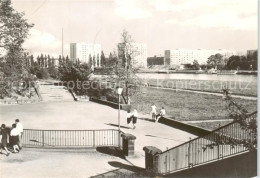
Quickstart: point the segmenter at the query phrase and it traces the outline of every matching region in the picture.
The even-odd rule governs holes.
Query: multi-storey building
[[[133,67],[137,67],[146,68],[147,66],[147,45],[142,43],[132,43],[129,45],[128,45],[125,47],[124,46],[122,43],[119,43],[118,46],[118,52],[119,60],[121,60],[123,59],[125,54],[122,52],[125,50],[127,50],[127,54],[130,55],[131,59],[131,64]],[[127,48],[126,49],[122,49],[125,48]],[[122,60],[121,62],[123,62]],[[122,65],[124,65],[123,63]]]
[[[99,44],[80,43],[70,43],[70,59],[73,61],[79,60],[80,62],[85,63],[89,63],[91,59],[91,61],[92,65],[95,67],[100,67],[101,48],[101,45]]]
[[[226,50],[218,49],[220,50],[215,50],[197,49],[176,49],[174,50],[165,50],[165,65],[175,65],[188,64],[192,64],[194,60],[197,60],[199,64],[206,64],[208,59],[211,55],[219,54],[223,55],[223,58],[228,58],[233,55],[237,55],[235,51]]]
[[[247,56],[251,56],[255,53],[257,52],[257,48],[256,50],[247,50],[247,54],[246,52]]]

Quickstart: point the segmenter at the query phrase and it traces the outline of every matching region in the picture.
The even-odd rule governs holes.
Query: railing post
[[[42,147],[44,147],[44,130],[42,130]]]
[[[188,167],[189,169],[191,164],[190,163],[190,148],[191,138],[190,136],[190,140],[188,146]]]
[[[95,149],[95,130],[93,130],[93,146]]]
[[[118,131],[118,137],[119,149],[121,146],[121,142],[120,131]]]
[[[219,130],[217,136],[218,136],[217,141],[217,146],[218,150],[217,151],[218,157],[218,161],[220,158],[220,154],[219,147],[220,143],[219,145],[221,137],[220,132]],[[219,123],[219,129],[221,127]]]

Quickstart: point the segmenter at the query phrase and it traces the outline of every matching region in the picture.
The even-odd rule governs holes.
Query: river
[[[201,80],[220,81],[229,81],[252,82],[257,83],[257,76],[255,75],[226,75],[208,74],[189,74],[177,73],[167,74],[149,73],[139,73],[137,74],[140,78],[145,79],[168,79],[187,80]]]

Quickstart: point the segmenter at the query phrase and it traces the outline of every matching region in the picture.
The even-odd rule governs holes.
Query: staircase
[[[199,137],[167,150],[156,155],[157,162],[155,168],[154,168],[158,174],[171,177],[175,175],[180,175],[176,177],[189,177],[187,173],[195,173],[192,175],[199,177],[212,177],[214,175],[221,175],[228,174],[226,168],[231,171],[233,178],[237,174],[238,170],[243,170],[247,177],[251,177],[256,175],[256,159],[251,159],[245,154],[254,155],[250,158],[256,158],[257,148],[257,111],[246,115],[243,121],[237,120],[215,130],[204,136]],[[248,165],[254,168],[253,171],[249,171]],[[180,173],[186,169],[186,173]],[[181,172],[178,174],[174,173]]]
[[[57,86],[53,84],[55,83],[41,81],[41,82],[38,83],[39,87],[39,94],[41,97],[43,101],[74,101],[72,94],[69,91],[65,86]]]

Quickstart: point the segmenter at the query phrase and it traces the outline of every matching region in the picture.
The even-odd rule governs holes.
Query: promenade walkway
[[[65,153],[52,151],[50,150],[42,152],[35,150],[23,150],[18,154],[12,154],[8,157],[1,155],[1,159],[5,159],[1,165],[2,175],[8,175],[13,168],[20,167],[18,172],[27,177],[51,177],[67,177],[63,175],[76,175],[76,177],[86,177],[93,176],[117,169],[111,162],[118,162],[123,165],[132,165],[145,168],[145,155],[143,149],[144,146],[155,146],[163,151],[187,141],[191,138],[197,137],[183,131],[158,123],[151,122],[147,117],[141,116],[137,122],[136,129],[128,129],[126,126],[126,112],[121,110],[121,130],[126,133],[130,133],[136,136],[135,147],[135,155],[130,157],[126,157],[126,159],[122,159],[116,156],[110,155],[93,150],[91,152],[87,151],[83,153]],[[16,118],[20,119],[26,129],[73,129],[79,130],[96,129],[118,129],[118,110],[114,109],[110,107],[90,102],[80,102],[68,101],[66,102],[46,102],[33,104],[13,106],[2,106],[0,112],[1,118],[1,122],[9,126],[13,123]],[[29,169],[34,169],[35,166],[37,169],[29,171]],[[16,177],[14,172],[12,176]],[[34,173],[35,170],[38,174]]]

